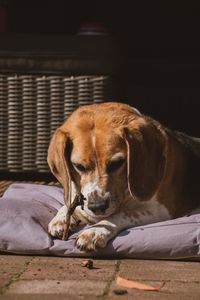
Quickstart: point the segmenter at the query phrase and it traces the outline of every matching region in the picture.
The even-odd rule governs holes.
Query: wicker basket
[[[86,104],[95,103],[99,103],[106,100],[113,100],[112,93],[112,79],[108,76],[57,76],[35,75],[0,75],[0,170],[15,172],[27,171],[28,172],[48,172],[49,168],[46,162],[47,151],[50,139],[57,127],[61,125],[66,118],[78,107]]]

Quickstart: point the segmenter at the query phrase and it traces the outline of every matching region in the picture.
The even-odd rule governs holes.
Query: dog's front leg
[[[51,221],[48,226],[48,231],[51,235],[52,236],[58,238],[62,238],[65,228],[67,224],[67,215],[68,209],[66,205],[63,205],[58,211],[56,215]],[[77,225],[77,221],[73,215],[72,216],[70,220],[70,225],[69,229],[71,232],[76,225]]]
[[[134,219],[127,216],[122,212],[109,217],[108,218],[97,223],[88,229],[87,229],[81,233],[77,239],[76,244],[79,249],[84,250],[95,250],[98,248],[103,248],[107,246],[108,241],[118,234],[121,231],[126,228],[128,228],[132,226],[137,225],[137,221],[136,219],[134,223]]]

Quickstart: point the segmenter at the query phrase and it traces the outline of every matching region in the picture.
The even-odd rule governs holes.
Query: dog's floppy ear
[[[136,197],[141,200],[147,200],[151,198],[157,190],[162,178],[164,173],[165,161],[164,151],[163,140],[159,135],[159,133],[153,125],[149,124],[143,124],[138,128],[128,127],[124,128],[124,137],[126,142],[127,148],[127,169],[128,185],[130,193],[132,197]]]
[[[47,161],[51,170],[54,175],[62,185],[64,188],[64,195],[65,203],[67,203],[71,198],[71,178],[69,168],[69,164],[67,154],[67,147],[69,147],[70,141],[68,135],[59,129],[57,129],[52,138],[49,146],[48,153]]]

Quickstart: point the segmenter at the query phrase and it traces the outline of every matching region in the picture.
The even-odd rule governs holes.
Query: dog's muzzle
[[[105,194],[103,197],[98,195],[98,193],[96,192],[92,193],[91,193],[88,198],[88,209],[92,211],[96,215],[105,213],[105,211],[109,208],[110,196]],[[109,194],[108,192],[107,194]]]

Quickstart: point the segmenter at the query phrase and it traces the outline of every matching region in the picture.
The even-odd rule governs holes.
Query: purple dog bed
[[[63,204],[63,189],[56,187],[31,184],[12,184],[4,194],[0,201],[0,251],[13,253],[24,254],[52,255],[78,257],[119,258],[134,258],[157,259],[183,259],[192,258],[196,260],[200,259],[200,214],[193,215],[172,220],[128,229],[123,231],[110,241],[105,249],[100,249],[96,252],[86,252],[78,250],[75,245],[75,241],[79,233],[84,228],[79,228],[77,232],[70,236],[69,240],[65,241],[52,238],[47,231],[48,224]]]

